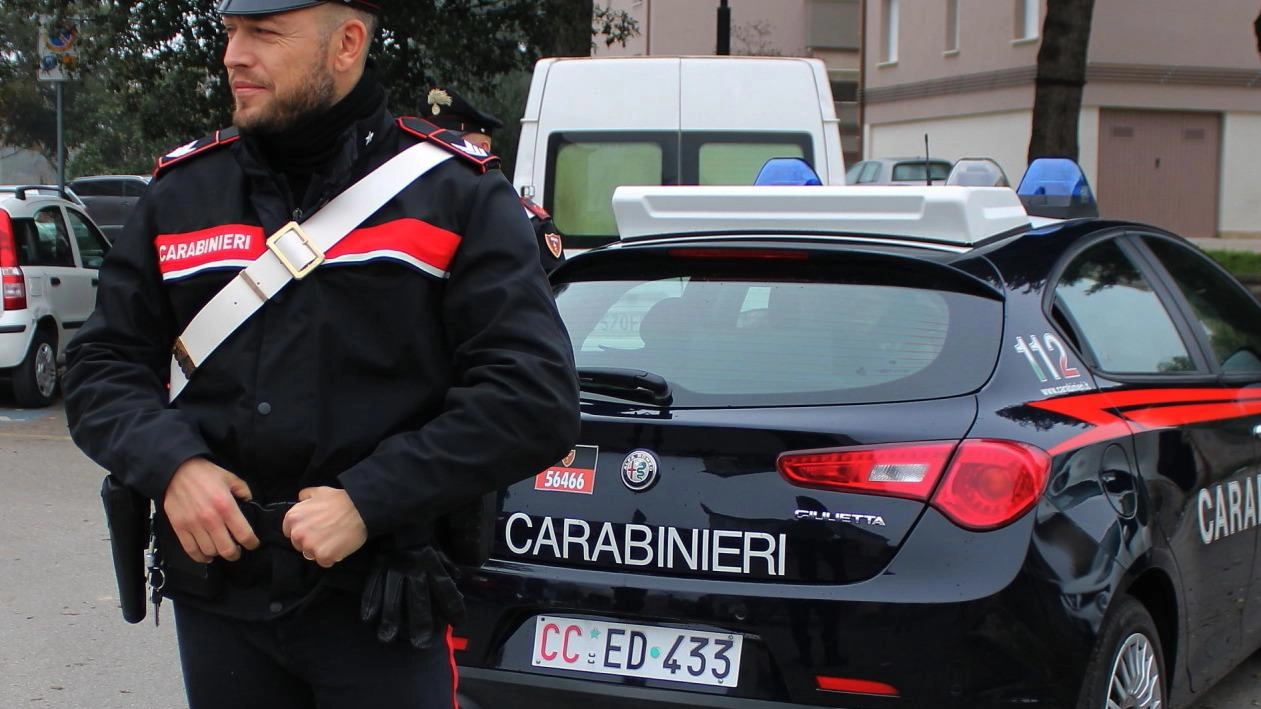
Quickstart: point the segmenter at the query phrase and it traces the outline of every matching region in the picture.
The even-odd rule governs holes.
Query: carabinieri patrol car
[[[1257,548],[1261,466],[1261,307],[1247,290],[1187,240],[1148,225],[1072,215],[1092,202],[1083,179],[1029,181],[1019,191],[993,187],[622,187],[614,198],[621,242],[576,256],[553,274],[557,303],[570,332],[583,386],[581,439],[565,459],[501,494],[494,558],[462,579],[470,620],[455,631],[462,708],[471,709],[730,707],[734,709],[946,707],[1166,707],[1186,704],[1261,645],[1261,600]]]

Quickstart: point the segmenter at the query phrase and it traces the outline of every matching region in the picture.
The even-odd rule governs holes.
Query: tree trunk
[[[1257,43],[1257,49],[1260,54],[1261,52],[1261,15],[1260,13],[1254,21],[1254,33]]]
[[[1027,155],[1029,162],[1039,157],[1067,157],[1075,160],[1079,157],[1078,128],[1086,68],[1094,0],[1048,0],[1040,47],[1037,58],[1036,86],[1032,120],[1031,138]]]

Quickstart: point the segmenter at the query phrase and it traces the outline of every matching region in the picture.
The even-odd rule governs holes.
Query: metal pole
[[[55,81],[56,87],[56,102],[57,164],[58,186],[59,192],[65,189],[65,163],[64,140],[63,99],[63,89],[64,81]]]
[[[716,55],[730,55],[730,47],[731,12],[728,6],[728,0],[720,0],[720,5],[717,12],[717,42]]]

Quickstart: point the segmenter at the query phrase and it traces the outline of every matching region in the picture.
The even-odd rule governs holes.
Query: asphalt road
[[[14,410],[10,401],[0,398],[0,579],[0,708],[7,709],[177,709],[185,707],[169,607],[163,609],[161,626],[154,628],[151,618],[134,627],[121,620],[99,494],[102,471],[78,452],[66,434],[64,416],[60,408],[38,411]],[[1261,709],[1261,653],[1256,653],[1190,709]]]
[[[186,706],[176,658],[174,629],[168,606],[165,621],[155,629],[151,622],[133,626],[122,621],[99,494],[102,473],[69,441],[61,409],[40,412],[8,410],[0,399],[0,564],[0,708],[133,709],[140,707],[174,709]]]

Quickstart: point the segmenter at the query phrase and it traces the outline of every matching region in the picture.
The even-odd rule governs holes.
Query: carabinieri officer
[[[366,0],[224,0],[218,5],[227,39],[224,61],[234,100],[233,124],[159,158],[154,180],[101,268],[98,308],[67,349],[66,410],[74,442],[105,469],[156,503],[168,584],[161,592],[172,599],[190,708],[450,708],[455,681],[446,629],[463,610],[439,539],[444,519],[488,493],[544,469],[570,450],[578,428],[577,384],[569,338],[555,308],[526,215],[494,157],[424,120],[391,116],[381,82],[365,63],[382,3]],[[337,198],[392,157],[423,142],[450,156],[404,187],[321,252],[318,243],[345,205]]]

